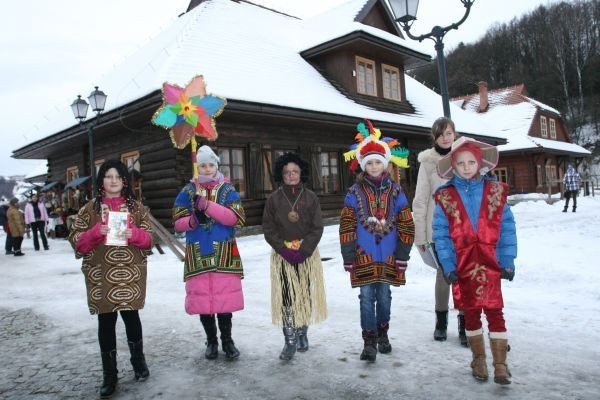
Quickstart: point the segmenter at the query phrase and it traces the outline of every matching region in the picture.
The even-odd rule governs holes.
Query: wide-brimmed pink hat
[[[438,161],[437,166],[437,172],[440,177],[444,179],[451,179],[453,175],[452,159],[452,155],[459,151],[462,146],[468,143],[470,143],[478,147],[482,152],[482,164],[479,171],[481,175],[484,175],[491,170],[496,167],[499,159],[499,155],[497,147],[465,136],[463,136],[453,142],[450,153],[449,153]]]

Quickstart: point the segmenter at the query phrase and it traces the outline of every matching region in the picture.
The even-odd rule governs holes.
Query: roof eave
[[[333,39],[302,51],[300,55],[306,59],[328,53],[349,43],[358,40],[363,40],[383,49],[393,52],[406,57],[411,61],[404,66],[407,68],[431,62],[431,57],[425,53],[421,53],[417,51],[391,42],[363,31],[358,31],[354,31],[342,36]]]
[[[13,151],[12,157],[16,159],[43,159],[48,157],[52,151],[49,146],[58,145],[62,143],[78,139],[87,134],[88,123],[94,124],[94,129],[101,129],[119,121],[137,111],[151,107],[157,107],[162,100],[161,90],[158,89],[143,97],[102,114],[99,120],[95,117],[89,119],[86,123],[80,124],[76,124],[49,136],[43,138]]]

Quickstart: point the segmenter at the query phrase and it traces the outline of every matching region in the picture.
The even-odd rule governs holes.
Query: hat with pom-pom
[[[206,163],[210,163],[218,165],[220,161],[219,157],[218,157],[210,147],[206,145],[202,145],[197,151],[196,156],[196,164]]]
[[[380,129],[374,128],[370,120],[365,120],[366,124],[361,122],[357,126],[357,133],[355,137],[357,144],[352,145],[350,151],[344,153],[345,161],[350,163],[350,169],[354,172],[359,166],[364,172],[367,161],[375,159],[380,160],[386,169],[390,161],[391,162],[401,168],[408,168],[408,160],[409,150],[401,146],[401,143],[395,139],[387,137],[382,137]]]

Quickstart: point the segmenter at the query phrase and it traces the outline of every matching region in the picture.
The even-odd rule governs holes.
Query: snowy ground
[[[431,338],[434,325],[433,298],[434,271],[423,264],[415,250],[409,264],[407,285],[393,290],[392,316],[390,334],[394,348],[390,355],[379,355],[374,365],[359,360],[362,343],[359,323],[358,290],[350,288],[348,277],[342,267],[336,226],[327,227],[320,245],[321,256],[333,258],[324,263],[329,319],[309,329],[310,350],[286,364],[277,358],[283,345],[282,332],[270,323],[269,249],[261,235],[239,238],[239,245],[246,272],[244,283],[246,309],[234,315],[234,338],[242,354],[238,361],[226,362],[221,355],[215,362],[203,359],[204,337],[198,317],[185,315],[181,263],[171,254],[150,256],[147,303],[142,315],[147,358],[151,375],[146,383],[134,383],[122,323],[118,324],[120,380],[116,398],[135,399],[249,398],[288,399],[340,398],[347,399],[485,399],[499,396],[512,399],[600,399],[600,271],[598,267],[600,230],[600,198],[580,198],[577,213],[562,213],[562,203],[522,202],[513,207],[518,226],[519,250],[515,281],[503,283],[507,325],[511,347],[508,359],[514,382],[508,387],[475,382],[469,372],[470,351],[458,345],[455,311],[451,314],[448,342],[436,342]],[[80,380],[81,398],[96,398],[101,375],[96,335],[96,319],[87,313],[84,283],[77,261],[65,240],[53,240],[49,252],[33,252],[31,240],[25,240],[25,257],[0,256],[0,309],[10,311],[31,309],[51,326],[43,335],[58,343],[70,343],[65,354],[34,346],[18,358],[7,346],[12,341],[1,335],[2,354],[9,354],[16,363],[53,365],[48,358],[63,358],[62,363],[79,363],[77,371],[93,374],[91,382]],[[0,383],[0,398],[62,398],[59,393],[43,396],[25,395],[27,384],[36,387],[35,377]],[[21,365],[0,365],[0,375],[7,377]]]

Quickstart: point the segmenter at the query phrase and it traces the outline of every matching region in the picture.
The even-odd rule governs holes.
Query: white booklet
[[[109,228],[109,230],[106,236],[105,243],[106,245],[119,246],[128,246],[128,240],[125,235],[126,231],[129,227],[129,212],[121,212],[109,211],[108,214],[107,224]]]
[[[433,268],[441,269],[441,265],[438,258],[437,253],[435,249],[435,245],[432,243],[427,243],[423,246],[425,247],[425,251],[421,251],[420,247],[418,247],[419,252],[421,257],[425,264]]]

